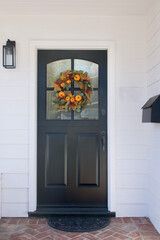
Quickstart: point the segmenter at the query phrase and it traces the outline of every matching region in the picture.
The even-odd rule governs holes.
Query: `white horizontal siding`
[[[160,187],[159,189],[160,183],[159,177],[160,161],[159,162],[160,154],[160,150],[159,146],[160,140],[160,124],[149,124],[146,128],[146,133],[148,152],[148,198],[149,212],[149,216],[151,220],[160,233],[160,203],[159,205],[160,199]],[[147,77],[147,94],[149,98],[155,95],[160,94],[160,1],[156,0],[154,5],[150,10],[148,17],[147,36],[147,53],[146,51],[147,59],[146,65]]]
[[[142,101],[130,101],[132,102],[125,101],[121,102],[123,101],[118,101],[117,104],[117,116],[124,116],[124,121],[125,119],[125,117],[128,116],[135,116],[139,115],[140,117],[141,109],[141,108],[144,104],[144,100]]]
[[[8,129],[6,130],[13,129],[15,130],[20,129],[27,130],[28,128],[28,116],[26,116],[15,114],[17,115],[7,116],[9,115],[4,115],[0,117],[0,130],[3,129],[1,130]],[[10,107],[9,105],[8,107]]]
[[[117,204],[117,217],[121,216],[125,216],[128,217],[133,216],[137,217],[146,216],[146,213],[148,209],[148,206],[145,204],[128,204],[124,203],[126,204]]]
[[[147,85],[149,86],[157,82],[158,81],[160,81],[159,73],[160,69],[160,64],[156,65],[151,69],[147,72]]]
[[[117,147],[117,159],[127,160],[130,159],[134,160],[135,159],[139,160],[140,159],[147,159],[147,146],[142,145],[138,144],[131,145],[125,144],[118,144]],[[126,150],[127,148],[127,152]]]
[[[28,156],[28,145],[11,145],[7,144],[9,145],[0,145],[0,159],[20,159],[27,158]]]
[[[118,177],[117,188],[120,189],[147,189],[147,185],[148,175],[146,174],[132,174],[134,175],[129,174],[123,175],[124,174],[119,174]]]
[[[74,0],[67,1],[62,0],[56,1],[57,0],[51,1],[47,0],[47,1],[42,0],[40,1],[16,1],[16,5],[8,0],[1,3],[1,7],[0,14],[9,14],[32,15],[36,14],[47,15],[52,13],[54,15],[65,15],[66,19],[70,15],[70,11],[74,13],[75,9],[78,9],[81,14],[81,16],[86,15],[95,15],[98,17],[104,15],[104,16],[109,15],[109,16],[114,15],[114,16],[133,15],[137,16],[138,15],[145,15],[149,7],[152,2],[151,0],[142,0],[140,1],[136,0],[132,1],[124,0],[116,0],[112,1],[98,0],[93,1],[89,0],[76,1]]]
[[[132,88],[124,87],[119,87],[117,90],[117,95],[118,99],[121,103],[122,104],[126,102],[126,101],[129,102],[141,102],[139,101],[143,102],[145,96],[145,92],[143,90],[145,89],[136,87]],[[131,113],[131,108],[130,111]],[[140,109],[139,110],[140,112]]]
[[[118,117],[118,119],[117,128],[121,131],[125,130],[128,131],[140,131],[144,130],[145,127],[143,123],[142,122],[142,116],[141,116],[142,114],[140,109],[139,114],[140,115],[135,115],[125,116],[125,119],[122,115]]]
[[[117,81],[117,85],[118,87],[122,87],[124,86],[130,88],[140,87],[140,88],[145,86],[145,76],[143,72],[142,73],[138,72],[140,73],[135,72],[137,73],[131,72],[132,73],[121,72],[119,74],[118,72]]]
[[[134,42],[130,42],[130,44],[126,44],[125,41],[123,41],[119,44],[118,42],[117,45],[119,56],[117,56],[118,59],[125,58],[123,59],[127,59],[129,58],[133,60],[134,59],[136,61],[141,59],[141,60],[143,59],[144,61],[145,53],[145,48],[141,43],[139,38],[139,43]],[[127,68],[125,72],[125,73],[127,72]],[[136,72],[134,73],[133,74],[133,75],[137,73]],[[143,74],[142,75],[143,77]]]
[[[22,217],[27,217],[28,215],[28,204],[26,203],[2,203],[2,216],[5,217],[20,217],[24,216]]]
[[[5,144],[14,144],[21,145],[28,144],[28,131],[26,130],[0,130],[0,144],[4,145]]]
[[[148,90],[149,88],[150,95],[152,92],[152,96],[158,95],[159,94],[160,84],[160,80],[156,82],[150,86],[149,86]]]
[[[117,133],[117,143],[120,144],[127,144],[129,145],[134,144],[132,145],[138,144],[136,145],[142,144],[142,146],[145,142],[144,136],[143,133],[144,133],[142,128],[142,130],[134,130],[134,127],[133,130],[119,130]]]
[[[28,173],[28,159],[0,159],[1,172],[4,173],[19,173],[23,174],[24,173]]]
[[[0,89],[0,101],[9,100],[18,101],[16,100],[22,101],[20,100],[27,101],[28,99],[28,88],[25,88],[27,87],[22,85],[20,86],[1,86]],[[20,89],[22,90],[19,90]]]
[[[123,62],[122,60],[121,62],[121,58],[119,59],[117,59],[117,63],[119,67],[118,71],[121,73],[126,72],[126,68],[128,73],[132,73],[136,72],[143,73],[145,68],[144,62],[144,58],[142,59],[138,59],[134,58],[132,59],[124,58]]]
[[[142,188],[143,189],[132,189],[128,188],[124,189],[123,188],[119,188],[117,191],[117,204],[122,203],[127,205],[128,204],[145,204],[147,195],[146,192],[146,190]]]
[[[131,160],[118,160],[117,163],[117,173],[120,174],[147,174],[148,172],[147,160],[140,159],[138,160],[133,159]]]
[[[15,72],[15,69],[8,71],[6,69],[2,69],[1,74],[0,86],[5,86],[6,88],[6,86],[15,88],[16,87],[17,89],[21,87],[25,87],[27,91],[28,89],[28,72],[26,71],[20,71],[16,70]],[[19,61],[17,64],[19,65]],[[19,49],[19,45],[18,48],[16,49]],[[23,75],[23,79],[22,77]]]
[[[5,203],[28,203],[28,189],[17,189],[13,188],[11,189],[2,189],[2,204]]]
[[[9,116],[17,115],[20,116],[28,116],[28,101],[14,101],[10,100],[12,101],[4,100],[6,101],[2,100],[4,101],[0,101],[0,109],[1,109],[0,113],[0,117],[3,116],[7,115],[7,118],[9,118]],[[11,127],[9,126],[8,126],[9,129]],[[5,127],[7,128],[7,126]],[[26,123],[26,120],[25,121]]]
[[[150,54],[147,58],[147,69],[148,73],[150,71],[156,66],[160,64],[160,58],[159,60],[160,50],[160,44],[154,51],[150,53]]]
[[[18,173],[11,174],[13,173],[7,174],[8,173],[4,174],[3,173],[2,188],[3,189],[27,189],[29,187],[28,178],[28,174],[16,174]]]

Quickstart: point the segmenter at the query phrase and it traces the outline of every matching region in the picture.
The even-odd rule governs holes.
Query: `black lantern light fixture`
[[[16,67],[16,42],[14,41],[12,41],[8,39],[9,40],[5,43],[7,44],[3,46],[3,66],[8,69],[12,69]]]

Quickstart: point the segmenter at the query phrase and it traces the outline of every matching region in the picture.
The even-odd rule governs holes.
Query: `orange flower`
[[[75,99],[77,102],[81,101],[82,97],[79,95],[78,94],[75,98]]]
[[[75,102],[75,98],[73,97],[71,97],[70,100],[70,102],[73,102],[71,103]]]
[[[59,86],[64,87],[65,83],[61,83],[61,85]]]
[[[70,97],[68,96],[66,96],[65,100],[66,102],[70,100]]]
[[[58,95],[59,95],[60,98],[64,98],[65,97],[65,93],[62,91],[60,91]]]
[[[80,79],[80,75],[76,74],[74,77],[74,79],[75,81],[79,81]]]
[[[71,83],[71,80],[67,80],[66,83],[69,84]]]

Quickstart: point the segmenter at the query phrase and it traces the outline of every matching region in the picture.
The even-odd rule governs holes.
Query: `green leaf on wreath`
[[[60,94],[56,93],[56,97],[59,97],[59,95]]]
[[[58,100],[53,100],[53,103],[58,103]]]

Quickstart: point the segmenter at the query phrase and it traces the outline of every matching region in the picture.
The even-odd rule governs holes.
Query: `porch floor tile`
[[[60,231],[52,228],[47,225],[46,219],[40,218],[2,218],[0,221],[0,240],[35,240],[39,239],[46,240],[67,240],[71,239],[76,240],[96,240],[100,239],[107,240],[127,240],[131,239],[136,240],[160,240],[160,234],[156,230],[148,218],[112,218],[110,225],[100,230],[92,232],[78,233],[72,233]]]

